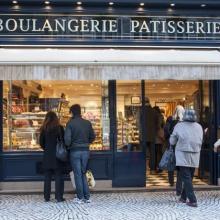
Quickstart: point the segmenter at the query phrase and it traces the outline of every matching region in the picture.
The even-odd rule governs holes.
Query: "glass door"
[[[207,81],[201,81],[199,82],[200,100],[200,114],[199,121],[202,126],[204,131],[204,135],[203,144],[201,150],[200,162],[199,173],[199,177],[205,181],[210,184],[211,182],[212,159],[212,154],[211,133],[211,123],[210,94],[210,81],[206,80]]]
[[[143,132],[143,105],[142,100],[144,100],[142,91],[143,89],[144,83],[140,81],[117,81],[116,84],[116,113],[115,111],[116,124],[114,156],[114,163],[113,186],[122,187],[145,187],[146,179],[146,164],[144,147]]]
[[[210,177],[210,183],[216,185],[220,182],[220,154],[213,151],[213,147],[215,142],[220,138],[220,118],[219,114],[220,110],[220,101],[219,103],[220,97],[220,80],[210,80],[209,83],[209,100],[210,112],[209,110],[210,116],[210,120],[209,127],[207,131],[209,135],[209,149],[210,161],[209,159],[210,165],[209,169]],[[204,170],[202,170],[203,172],[204,174]]]

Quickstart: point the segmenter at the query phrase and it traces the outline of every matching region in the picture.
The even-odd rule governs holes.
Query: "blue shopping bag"
[[[176,166],[175,154],[174,151],[173,147],[170,146],[164,153],[159,164],[159,169],[164,170],[170,171],[174,171]]]

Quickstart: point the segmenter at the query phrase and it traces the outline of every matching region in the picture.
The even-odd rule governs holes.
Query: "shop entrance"
[[[177,109],[191,108],[196,110],[199,122],[202,126],[204,131],[204,141],[201,152],[200,167],[196,170],[194,182],[195,185],[205,185],[211,183],[212,157],[212,152],[210,130],[210,81],[170,80],[158,80],[154,81],[116,81],[115,89],[116,107],[114,118],[116,118],[116,126],[114,130],[116,133],[114,141],[113,179],[113,186],[141,186],[154,187],[159,186],[165,187],[173,184],[168,181],[168,172],[158,170],[158,165],[163,153],[168,146],[168,141],[164,136],[164,127],[169,117],[177,117]],[[156,129],[156,124],[160,120],[161,131]],[[174,183],[176,177],[174,171]],[[150,108],[151,115],[147,110]],[[156,115],[156,118],[152,115]]]
[[[175,120],[181,120],[182,116],[182,110],[185,108],[191,108],[196,110],[199,122],[202,126],[204,131],[204,141],[201,152],[200,165],[199,169],[196,170],[194,181],[194,185],[205,185],[211,183],[211,160],[212,150],[210,142],[210,112],[209,81],[178,81],[165,80],[161,81],[145,81],[145,96],[147,112],[146,116],[147,160],[147,178],[146,185],[147,187],[156,186],[166,186],[173,185],[173,178],[171,173],[170,181],[168,181],[168,176],[167,172],[158,170],[158,165],[163,153],[169,144],[168,137],[166,140],[164,133],[164,129],[166,125],[171,118]],[[156,114],[153,122],[152,118],[153,118],[152,113]]]

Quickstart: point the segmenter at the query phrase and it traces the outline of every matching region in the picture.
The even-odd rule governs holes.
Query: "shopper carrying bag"
[[[170,146],[169,140],[171,135],[173,131],[175,126],[182,121],[183,115],[185,111],[184,107],[181,105],[177,105],[175,109],[174,115],[167,118],[164,128],[165,144],[168,149]],[[179,169],[180,168],[176,167],[176,194],[177,196],[181,195],[182,189],[182,184],[183,186],[181,179]],[[170,186],[174,186],[174,174],[175,170],[171,171],[168,171],[168,179]],[[174,153],[175,151],[175,146],[173,146],[174,148]]]
[[[45,178],[44,181],[44,198],[46,202],[50,201],[51,187],[52,176],[54,175],[55,179],[55,199],[58,201],[56,202],[60,202],[64,201],[63,195],[64,189],[64,183],[63,174],[64,163],[56,157],[56,152],[57,140],[59,139],[63,141],[64,139],[64,128],[60,125],[59,120],[55,112],[50,111],[46,115],[42,126],[40,130],[40,145],[44,151],[43,156],[43,166]]]
[[[195,169],[199,167],[200,154],[201,148],[203,141],[203,130],[200,124],[196,123],[197,117],[195,111],[191,109],[189,109],[184,112],[183,121],[177,124],[174,129],[170,137],[170,145],[176,145],[175,151],[176,161],[176,165],[179,167],[181,179],[183,183],[183,189],[181,195],[180,202],[187,203],[187,205],[193,207],[197,207],[197,199],[194,192],[192,179],[193,180]]]
[[[89,157],[90,155],[89,146],[95,139],[95,135],[92,126],[91,122],[82,118],[81,113],[81,109],[80,105],[76,104],[70,107],[70,111],[73,117],[71,118],[67,124],[65,132],[65,143],[70,151],[70,160],[73,172],[74,172],[74,177],[76,188],[77,198],[74,199],[74,202],[79,203],[79,204],[84,202],[89,203],[91,202],[89,188],[86,176],[86,172],[87,170]]]

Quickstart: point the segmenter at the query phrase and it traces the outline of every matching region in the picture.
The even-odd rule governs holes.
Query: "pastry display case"
[[[117,141],[118,151],[129,151],[133,150],[138,147],[140,142],[139,139],[139,132],[136,119],[133,118],[121,119],[118,118],[117,123]]]
[[[9,129],[9,133],[11,136],[9,140],[9,144],[11,145],[13,151],[14,150],[26,150],[24,151],[33,150],[41,150],[41,149],[38,142],[39,138],[39,136],[40,128],[43,122],[46,112],[30,113],[32,112],[23,112],[20,114],[11,114],[9,119],[11,124],[10,128]]]
[[[83,107],[83,118],[89,120],[92,124],[96,137],[95,141],[90,145],[90,150],[103,150],[102,139],[102,131],[101,114],[101,108],[95,107]]]

